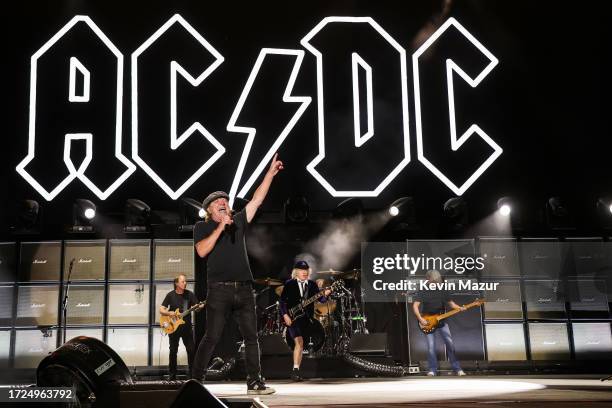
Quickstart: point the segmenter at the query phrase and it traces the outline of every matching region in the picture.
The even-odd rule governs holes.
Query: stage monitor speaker
[[[519,281],[513,280],[496,280],[499,284],[496,290],[488,291],[483,292],[483,296],[486,301],[484,305],[484,312],[485,320],[494,320],[515,319],[519,320],[523,318],[521,291]]]
[[[565,290],[561,281],[557,280],[526,280],[524,283],[525,297],[527,312],[528,319],[544,319],[565,318]]]
[[[561,251],[559,241],[551,238],[547,239],[537,238],[523,238],[518,244],[520,260],[521,270],[523,277],[532,279],[539,278],[547,278],[551,279],[558,278],[562,275],[561,270],[562,270]]]
[[[110,258],[109,279],[114,280],[148,280],[150,276],[150,240],[110,240]]]
[[[104,314],[104,299],[105,289],[104,285],[71,285],[69,290],[67,314],[67,319],[68,325],[102,325]]]
[[[523,361],[527,359],[524,329],[522,323],[510,323],[506,324],[502,323],[485,323],[486,340],[488,361]]]
[[[351,335],[349,346],[349,352],[356,354],[383,355],[388,355],[387,338],[387,333],[375,333],[365,334],[357,333]]]
[[[13,312],[14,290],[15,292],[14,286],[0,286],[0,326],[13,326]]]
[[[96,339],[83,336],[71,339],[41,361],[36,371],[37,387],[74,387],[78,401],[82,404],[78,406],[106,407],[116,405],[111,403],[113,394],[110,390],[111,384],[125,383],[133,384],[128,368],[118,354],[103,342]],[[95,402],[92,405],[92,398]]]
[[[23,285],[18,287],[17,314],[15,324],[17,326],[53,326],[58,324],[59,285],[33,286],[25,286]]]
[[[259,339],[259,343],[262,355],[270,355],[281,356],[292,355],[292,351],[284,340],[283,335],[279,334],[272,334],[268,335],[264,335]]]
[[[51,241],[49,242],[25,242],[21,244],[19,282],[42,281],[59,281],[60,277],[61,263],[61,241]]]
[[[570,351],[567,327],[566,323],[529,323],[529,338],[532,360],[568,360],[570,357]]]
[[[576,360],[612,360],[612,340],[611,327],[609,322],[574,322],[572,324],[573,340]]]
[[[63,278],[65,282],[68,277],[70,263],[73,258],[75,261],[70,279],[71,281],[88,280],[94,280],[103,281],[105,278],[106,252],[106,240],[92,240],[90,241],[66,241],[64,247],[64,273]]]
[[[191,408],[195,407],[218,408],[225,408],[229,407],[213,395],[206,387],[194,380],[189,380],[179,389],[177,397],[171,405],[170,408]]]
[[[481,238],[479,241],[479,251],[478,256],[484,258],[484,268],[481,272],[481,276],[486,277],[516,277],[520,276],[520,272],[517,242],[515,238]]]
[[[0,242],[0,282],[15,282],[17,277],[16,252],[16,244],[13,242]]]
[[[172,280],[180,273],[184,274],[188,280],[194,280],[194,247],[193,240],[154,240],[154,280]]]

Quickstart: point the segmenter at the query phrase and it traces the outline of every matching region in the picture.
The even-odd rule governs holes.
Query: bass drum
[[[308,350],[310,354],[317,352],[321,349],[325,342],[325,333],[323,327],[319,321],[312,319],[308,319],[306,324],[302,323],[300,327],[302,330],[302,334],[304,341],[304,350]],[[286,326],[283,331],[283,338],[291,350],[293,350],[295,345],[294,339],[290,336],[288,328]]]

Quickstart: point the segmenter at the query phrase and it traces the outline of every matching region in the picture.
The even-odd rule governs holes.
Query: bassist
[[[431,291],[422,291],[416,296],[416,300],[413,303],[413,311],[418,320],[421,325],[426,325],[429,323],[423,317],[423,315],[435,315],[444,313],[447,305],[453,309],[465,311],[465,307],[457,305],[452,299],[449,292],[445,290],[433,290]],[[435,336],[438,332],[446,346],[449,361],[453,370],[459,376],[463,376],[467,374],[462,370],[455,354],[455,349],[450,330],[447,324],[442,319],[436,331],[426,334],[428,354],[428,376],[437,376],[438,364],[435,347]],[[425,278],[429,283],[442,283],[443,279],[440,273],[436,270],[431,270],[426,273]]]
[[[188,356],[189,373],[191,376],[191,372],[195,350],[191,320],[190,314],[187,314],[184,318],[185,323],[179,326],[173,333],[169,334],[169,380],[175,380],[177,369],[177,357],[179,344],[179,340],[182,339]],[[159,309],[161,316],[175,316],[177,308],[181,313],[191,307],[198,303],[194,293],[186,289],[187,284],[185,274],[179,274],[174,280],[174,289],[167,294]]]
[[[320,289],[314,281],[309,279],[311,270],[307,262],[302,260],[296,263],[292,272],[292,279],[285,284],[280,300],[281,313],[287,328],[288,335],[294,339],[295,344],[293,352],[293,369],[291,375],[292,381],[302,381],[299,370],[301,363],[304,346],[304,336],[308,331],[308,327],[314,314],[314,303],[305,307],[305,315],[293,321],[289,315],[288,310],[299,304],[304,300],[316,295]],[[327,298],[323,297],[318,300],[324,303]],[[332,292],[327,290],[323,293],[327,296]]]

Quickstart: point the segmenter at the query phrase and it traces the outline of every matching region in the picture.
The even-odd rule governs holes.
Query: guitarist
[[[444,313],[447,305],[454,309],[465,310],[465,308],[456,304],[452,299],[449,292],[444,290],[432,290],[430,291],[422,291],[417,294],[416,299],[413,303],[413,311],[419,322],[423,325],[427,325],[428,322],[422,316],[422,314],[426,315],[439,314]],[[437,376],[438,364],[435,347],[435,336],[438,332],[445,344],[451,366],[457,376],[462,376],[466,375],[455,356],[455,350],[450,330],[443,319],[439,324],[438,329],[434,332],[426,334],[428,354],[428,369],[427,376]],[[425,278],[429,283],[442,283],[443,279],[439,271],[435,270],[431,270],[426,273]]]
[[[189,375],[191,373],[195,350],[191,319],[189,314],[182,319],[186,322],[178,327],[175,332],[169,334],[169,380],[176,380],[177,360],[179,341],[182,338],[188,357]],[[166,316],[175,316],[177,308],[180,314],[199,302],[193,292],[186,289],[187,284],[185,274],[180,274],[174,278],[174,290],[169,292],[166,296],[159,309],[161,315]]]
[[[282,316],[287,327],[288,334],[294,339],[295,344],[293,352],[293,368],[291,376],[292,380],[298,382],[304,380],[300,375],[299,370],[301,363],[304,346],[303,335],[308,330],[308,326],[314,314],[314,304],[308,305],[305,310],[306,314],[293,322],[288,313],[289,309],[299,304],[304,300],[316,295],[319,291],[319,287],[314,281],[309,279],[311,273],[311,269],[306,261],[301,260],[296,263],[292,272],[292,278],[286,282],[280,299],[280,307]],[[326,302],[326,297],[320,297],[319,302]],[[326,290],[323,296],[328,296],[332,291]]]

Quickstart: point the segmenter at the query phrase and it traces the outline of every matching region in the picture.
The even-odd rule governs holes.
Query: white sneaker
[[[426,375],[429,376],[436,376],[436,373],[432,371],[428,371]]]
[[[456,372],[456,375],[459,376],[464,376],[468,375],[462,370],[460,370]]]

